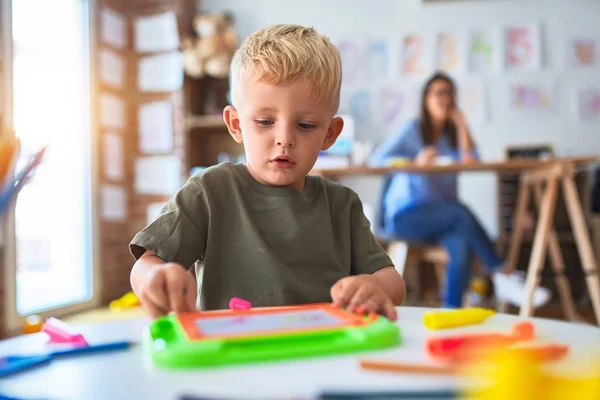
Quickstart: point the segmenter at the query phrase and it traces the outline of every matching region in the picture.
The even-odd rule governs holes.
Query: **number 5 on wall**
[[[524,26],[520,27],[512,27],[507,29],[506,34],[506,55],[507,67],[510,69],[533,69],[541,67],[541,43],[539,27],[535,26]]]

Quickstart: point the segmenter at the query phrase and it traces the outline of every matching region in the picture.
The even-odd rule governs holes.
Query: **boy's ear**
[[[230,134],[237,143],[243,143],[243,139],[240,126],[240,121],[238,112],[236,108],[230,105],[225,107],[223,114],[223,118],[226,125]]]
[[[323,143],[321,150],[326,150],[332,146],[335,142],[341,133],[344,125],[344,120],[340,117],[334,117],[330,123],[327,134]]]

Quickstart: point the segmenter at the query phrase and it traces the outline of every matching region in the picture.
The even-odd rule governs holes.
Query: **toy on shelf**
[[[400,343],[400,330],[396,324],[377,314],[359,315],[329,304],[312,304],[302,306],[274,307],[185,313],[163,317],[156,320],[145,331],[144,339],[145,347],[154,363],[160,367],[177,368],[207,367],[248,362],[276,360],[299,357],[332,354],[390,347]]]
[[[194,30],[197,36],[183,38],[182,43],[183,61],[185,73],[190,77],[198,79],[207,76],[220,79],[226,78],[229,74],[229,70],[230,64],[238,44],[238,38],[232,26],[232,17],[228,14],[206,13],[201,13],[195,17],[193,24]]]
[[[140,306],[140,302],[138,297],[136,296],[134,292],[130,291],[125,294],[121,297],[117,299],[110,302],[109,305],[109,309],[112,311],[121,311],[125,309],[128,309]]]
[[[472,325],[481,323],[491,316],[495,315],[495,311],[482,308],[472,307],[474,308],[470,308],[451,310],[433,311],[425,313],[423,317],[423,324],[429,329],[444,329]]]

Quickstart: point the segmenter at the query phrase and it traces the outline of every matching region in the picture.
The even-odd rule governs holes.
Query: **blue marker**
[[[56,357],[82,354],[109,351],[121,350],[129,348],[132,343],[125,341],[115,342],[95,345],[83,346],[77,346],[56,350],[46,354],[36,355],[22,355],[24,356],[15,355],[0,357],[0,378],[23,370],[32,367],[47,363]]]

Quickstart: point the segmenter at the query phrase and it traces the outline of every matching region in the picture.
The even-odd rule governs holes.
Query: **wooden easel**
[[[530,316],[533,312],[532,301],[534,292],[539,283],[548,249],[550,250],[550,258],[564,314],[569,320],[578,321],[584,320],[577,313],[569,283],[564,274],[565,265],[557,235],[553,226],[559,186],[562,186],[570,223],[574,234],[577,248],[585,275],[597,322],[600,326],[600,280],[598,274],[598,265],[593,250],[589,233],[586,227],[586,220],[574,179],[576,171],[575,165],[568,161],[557,161],[551,167],[525,172],[521,175],[514,221],[523,221],[533,191],[534,203],[538,210],[538,220],[526,278],[527,299],[520,311],[520,316]],[[512,235],[507,260],[508,265],[515,267],[524,231],[523,223],[517,223]]]

